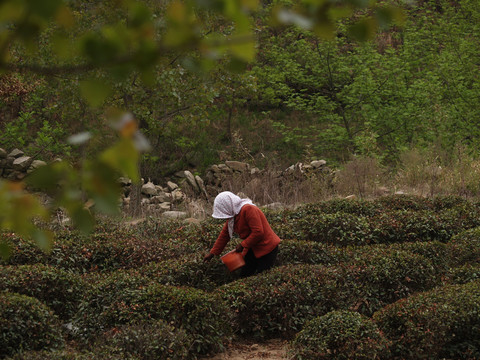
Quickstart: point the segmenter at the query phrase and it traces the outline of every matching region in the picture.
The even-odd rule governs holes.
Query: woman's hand
[[[235,251],[238,252],[243,252],[244,247],[240,244],[239,243],[236,247]]]
[[[207,262],[211,260],[214,256],[215,255],[211,253],[208,253],[204,256],[203,261],[206,262]]]

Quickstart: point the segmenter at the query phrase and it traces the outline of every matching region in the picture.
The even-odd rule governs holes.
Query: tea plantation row
[[[219,260],[203,264],[202,255],[211,245],[222,225],[211,221],[203,222],[200,228],[173,222],[160,224],[150,220],[134,228],[126,228],[113,223],[100,225],[92,238],[82,238],[73,231],[59,230],[52,254],[44,254],[27,241],[7,232],[1,236],[15,247],[13,256],[0,266],[0,358],[31,359],[173,359],[197,358],[221,350],[224,343],[234,337],[262,339],[280,337],[291,339],[290,346],[291,355],[298,359],[413,359],[421,358],[480,359],[480,206],[457,198],[428,199],[409,197],[392,197],[370,202],[338,200],[303,206],[298,209],[267,213],[273,228],[284,237],[276,267],[269,272],[245,279],[228,273]]]

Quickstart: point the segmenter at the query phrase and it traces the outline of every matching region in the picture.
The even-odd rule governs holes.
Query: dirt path
[[[216,354],[215,356],[206,358],[203,360],[253,360],[257,359],[266,360],[288,360],[286,349],[286,342],[281,340],[271,340],[264,343],[238,343],[229,345],[224,353]]]

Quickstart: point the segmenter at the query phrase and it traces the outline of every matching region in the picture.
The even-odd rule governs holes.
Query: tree
[[[70,83],[74,101],[80,107],[98,109],[107,101],[113,103],[111,93],[123,93],[121,108],[128,108],[130,101],[141,95],[134,88],[126,89],[126,83],[134,84],[133,79],[139,79],[153,88],[157,85],[153,80],[174,61],[181,61],[185,69],[205,71],[227,56],[228,68],[238,70],[254,59],[256,52],[253,19],[250,15],[259,9],[259,2],[252,0],[186,1],[174,0],[163,3],[151,0],[140,1],[128,0],[91,1],[33,0],[1,0],[0,5],[0,72],[8,75],[16,73],[33,74],[50,79],[60,76],[62,81]],[[84,160],[77,170],[65,162],[55,163],[39,170],[29,178],[29,185],[48,190],[55,198],[54,206],[66,207],[76,224],[86,232],[93,226],[92,209],[107,213],[116,213],[119,190],[115,180],[121,172],[135,180],[139,179],[137,166],[142,143],[137,122],[124,118],[117,123],[118,140],[93,159]],[[364,0],[321,0],[314,2],[296,4],[275,2],[268,7],[276,21],[308,27],[319,35],[328,37],[339,19],[352,15],[355,10],[364,9],[371,2]],[[42,207],[36,198],[23,192],[24,184],[0,181],[0,229],[8,229],[33,238],[44,248],[48,248],[50,234],[31,224],[36,217],[48,218],[49,210]],[[362,20],[352,26],[360,38],[365,38],[376,26],[399,15],[398,8],[381,3],[371,17]],[[159,122],[149,122],[159,116],[143,113],[138,118],[148,125],[147,131],[151,131]],[[73,146],[91,139],[92,133],[81,133],[71,138]],[[94,209],[84,203],[85,197],[94,200]],[[10,250],[2,243],[0,254],[6,256]],[[75,97],[79,92],[87,102]]]

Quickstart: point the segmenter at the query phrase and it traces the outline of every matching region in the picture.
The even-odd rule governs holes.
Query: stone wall
[[[251,167],[248,163],[236,161],[227,161],[223,163],[210,166],[203,177],[193,174],[188,170],[178,172],[164,184],[155,184],[150,181],[143,182],[141,189],[141,206],[144,213],[161,213],[167,217],[187,217],[188,209],[195,203],[211,203],[213,199],[220,191],[231,190],[231,184],[240,179],[242,184],[255,186],[260,183],[265,175],[265,170],[261,170],[255,167]],[[18,149],[9,152],[0,148],[0,177],[15,181],[22,180],[35,169],[47,163],[43,161],[34,159]],[[273,171],[273,177],[290,184],[315,174],[331,174],[330,170],[326,165],[326,160],[315,160],[308,164],[298,163],[293,165],[282,171]],[[131,180],[127,178],[120,178],[119,181],[123,189],[122,203],[124,210],[128,210],[130,203],[130,193],[132,186]]]
[[[16,149],[10,152],[0,148],[0,176],[6,179],[15,181],[24,179],[27,175],[35,169],[46,164],[45,162],[40,160],[36,160],[29,156],[26,156],[22,150]]]

